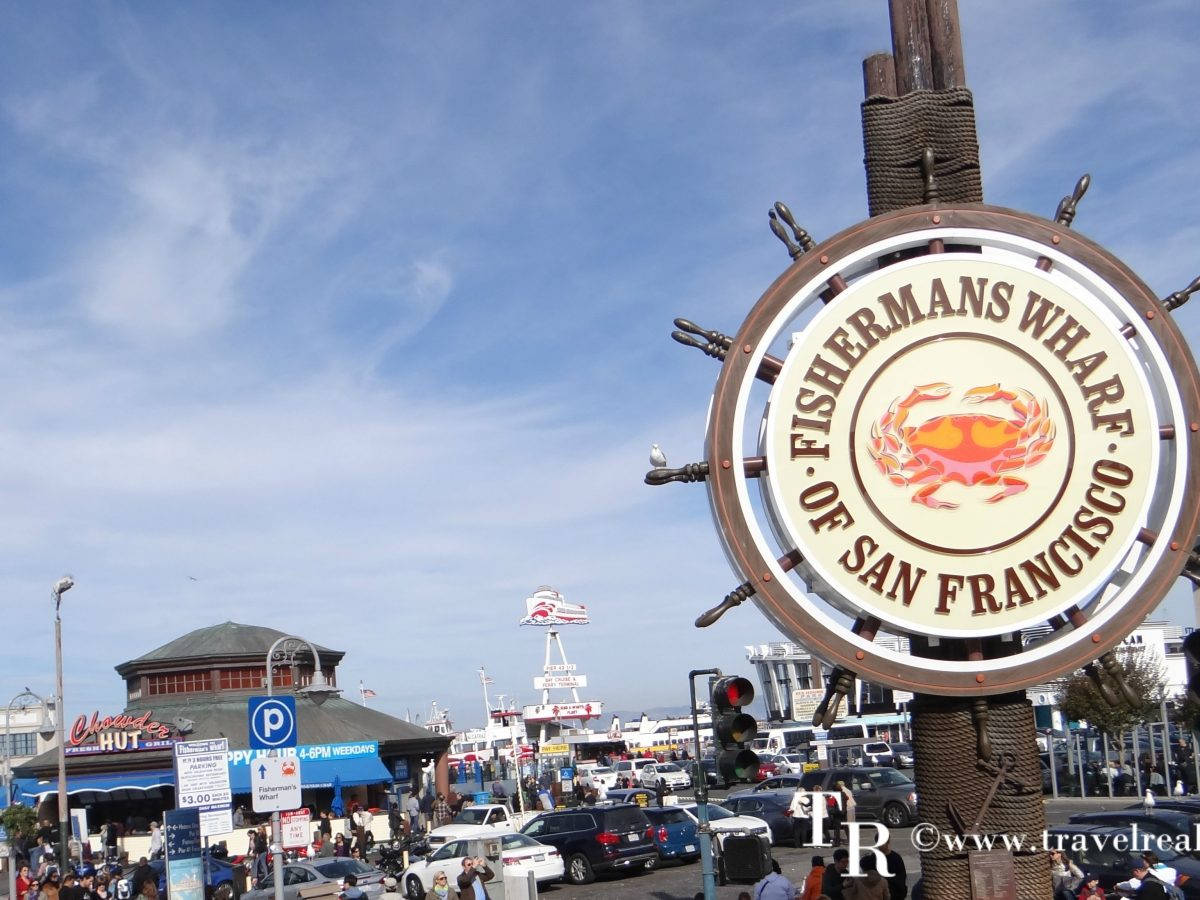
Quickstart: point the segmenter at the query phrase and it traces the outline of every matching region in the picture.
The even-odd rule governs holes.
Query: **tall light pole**
[[[59,835],[59,855],[60,871],[65,873],[68,865],[68,849],[69,823],[65,752],[65,708],[63,688],[62,643],[61,618],[60,613],[62,594],[74,586],[74,579],[69,575],[65,575],[56,582],[52,589],[52,595],[55,605],[56,694],[58,707],[57,724],[58,791]]]
[[[27,702],[17,707],[18,700],[34,700],[40,705],[42,711],[38,726],[38,732],[43,738],[50,739],[55,735],[55,725],[49,720],[46,701],[27,687],[7,704],[4,739],[4,780],[6,805],[12,803],[12,769],[11,720],[14,708],[24,710],[28,708]],[[16,900],[16,846],[15,835],[10,835],[8,842],[8,895],[11,900]]]
[[[294,693],[311,698],[316,705],[320,705],[341,691],[326,682],[321,666],[319,654],[315,646],[306,640],[291,635],[278,638],[271,646],[266,654],[265,671],[268,697],[273,696],[273,671],[276,666],[286,663],[294,668],[298,652],[305,647],[312,653],[314,664],[314,674],[310,684],[302,688],[295,689],[296,676],[292,679]],[[272,834],[273,882],[274,900],[284,900],[283,869],[283,849],[281,843],[281,827],[279,810],[271,813]],[[277,751],[271,751],[272,756]]]

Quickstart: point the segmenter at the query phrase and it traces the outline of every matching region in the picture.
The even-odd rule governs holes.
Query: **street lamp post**
[[[62,594],[74,586],[74,580],[69,574],[59,579],[52,588],[52,595],[55,605],[56,695],[58,704],[57,727],[58,744],[57,749],[58,773],[59,855],[60,871],[65,873],[68,865],[68,846],[69,824],[65,753],[65,708],[63,686],[62,643],[61,618],[60,613]]]
[[[28,708],[28,704],[17,705],[18,701],[24,699],[34,700],[41,706],[42,712],[38,727],[39,734],[48,739],[54,736],[55,729],[48,716],[46,701],[26,687],[23,691],[15,696],[7,706],[4,739],[4,781],[6,805],[12,803],[12,768],[11,723],[14,707],[24,710]],[[8,895],[11,900],[16,900],[16,848],[15,835],[10,835],[8,842]]]
[[[321,666],[319,654],[314,644],[294,636],[283,636],[276,640],[267,651],[265,670],[268,697],[273,696],[273,672],[276,665],[288,664],[294,668],[298,652],[306,646],[313,655],[314,671],[311,683],[303,688],[295,689],[295,677],[293,681],[294,693],[309,697],[318,706],[341,691],[326,682]],[[272,836],[273,882],[274,900],[284,900],[283,869],[283,849],[281,843],[280,811],[273,811],[271,815]]]

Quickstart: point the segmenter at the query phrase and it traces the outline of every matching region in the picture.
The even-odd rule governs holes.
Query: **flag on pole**
[[[479,672],[482,684],[486,685],[495,683],[493,679],[487,675],[482,667],[478,670]]]
[[[362,692],[363,697],[368,698],[374,698],[377,696],[376,692],[370,689],[364,689]]]
[[[366,706],[366,700],[369,698],[373,698],[377,695],[375,691],[365,688],[362,681],[360,680],[359,688],[360,694],[360,698],[362,705]]]

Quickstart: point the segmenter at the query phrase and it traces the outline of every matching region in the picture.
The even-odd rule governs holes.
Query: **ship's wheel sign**
[[[762,297],[729,345],[712,404],[706,453],[711,503],[727,553],[762,609],[790,637],[831,662],[882,683],[941,693],[980,694],[1026,686],[1093,661],[1121,640],[1159,602],[1181,571],[1197,532],[1197,487],[1191,464],[1200,425],[1197,369],[1167,307],[1114,257],[1062,225],[1011,211],[980,207],[907,209],[856,226],[804,254]],[[941,659],[924,659],[886,649],[872,640],[883,631],[942,642]],[[983,641],[1047,623],[1055,629],[1049,638],[1014,655],[992,651]]]

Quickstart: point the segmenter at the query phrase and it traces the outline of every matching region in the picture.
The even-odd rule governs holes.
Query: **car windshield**
[[[879,770],[873,770],[866,773],[866,779],[876,786],[888,786],[911,785],[914,783],[909,778],[899,771],[892,769],[881,769]]]
[[[723,819],[732,818],[735,814],[720,805],[711,803],[707,804],[708,814],[708,820],[713,821]],[[690,807],[688,810],[699,818],[698,807]]]
[[[483,808],[473,808],[465,808],[455,817],[453,821],[460,824],[482,824],[485,822],[488,810]]]
[[[681,770],[678,766],[672,763],[664,763],[656,766],[655,770],[660,773],[663,772],[680,772]]]
[[[907,752],[911,751],[911,745],[907,743],[894,743],[890,745],[893,751]]]
[[[524,847],[532,847],[541,846],[540,843],[524,834],[517,833],[505,835],[501,838],[501,844],[504,849],[510,849]]]
[[[613,769],[609,767],[597,766],[589,770],[588,774],[594,775],[599,774],[609,774],[613,772]]]
[[[369,873],[373,871],[370,866],[359,860],[349,859],[340,859],[322,863],[317,863],[313,865],[324,877],[335,879],[343,877],[347,874],[353,874],[357,876]]]

